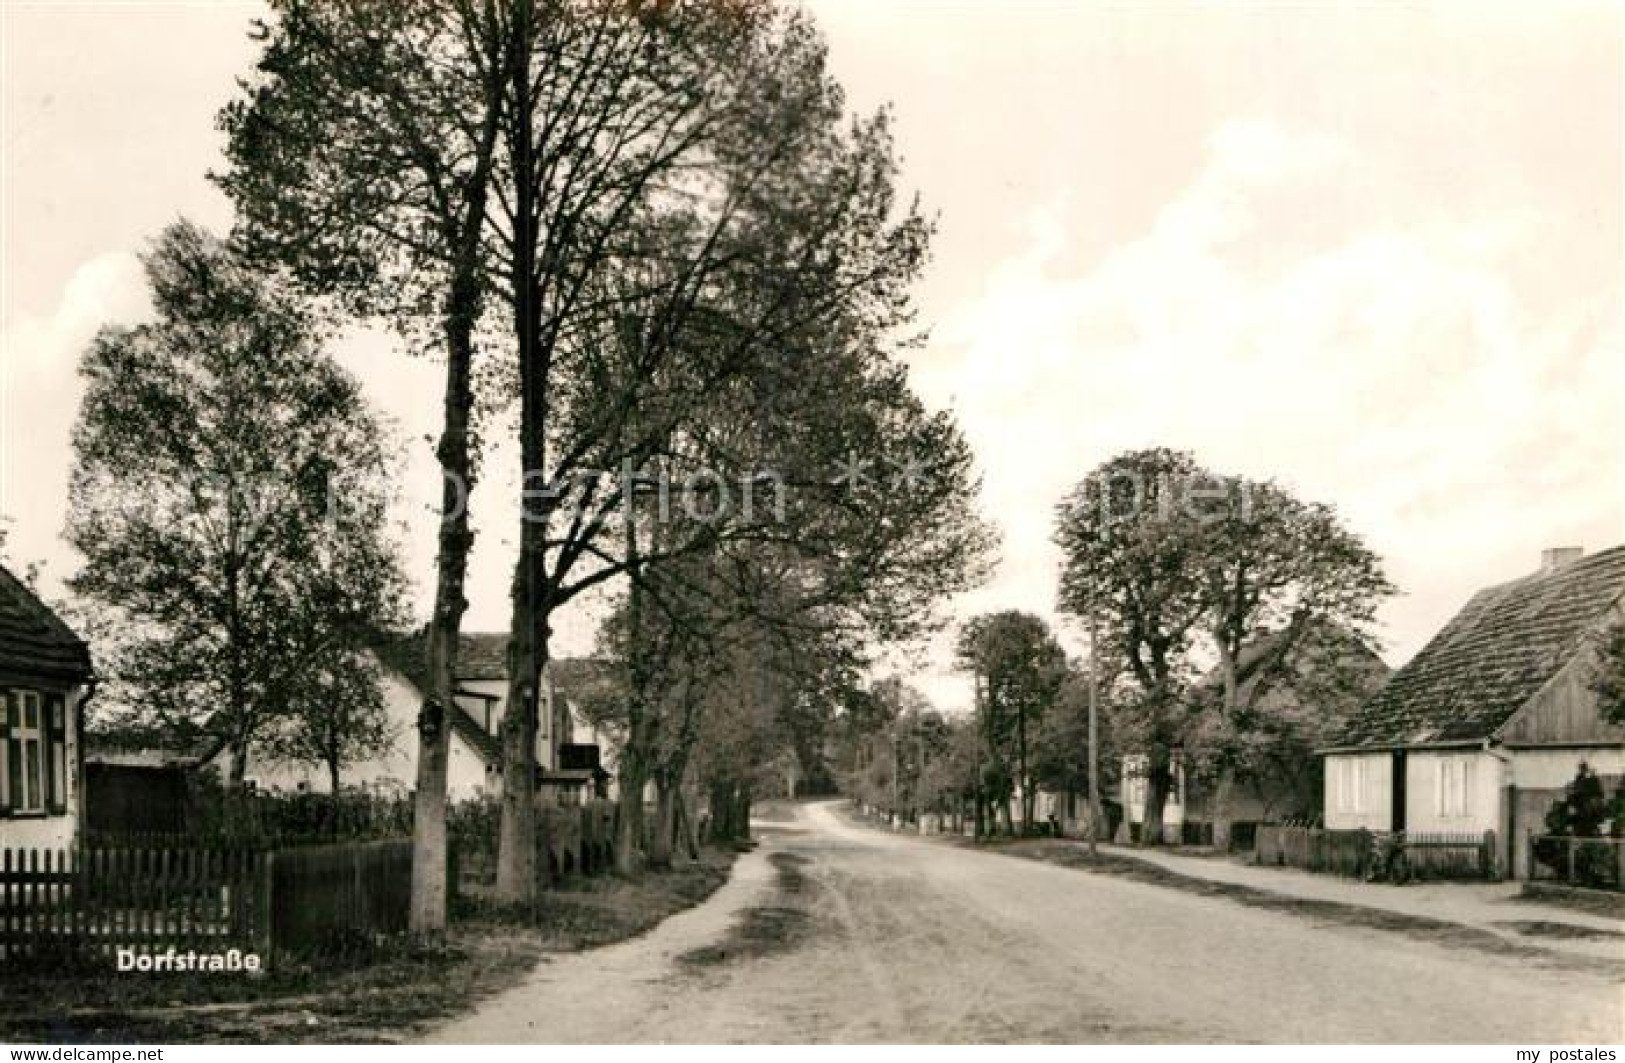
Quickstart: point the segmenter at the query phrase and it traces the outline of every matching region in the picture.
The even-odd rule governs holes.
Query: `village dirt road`
[[[1625,1041],[1625,984],[1604,974],[1264,910],[1117,878],[874,831],[845,823],[829,804],[798,807],[795,822],[767,826],[762,848],[741,860],[731,881],[706,904],[673,918],[649,935],[603,950],[552,959],[524,983],[432,1036],[439,1043],[610,1042],[1430,1042],[1542,1044]]]

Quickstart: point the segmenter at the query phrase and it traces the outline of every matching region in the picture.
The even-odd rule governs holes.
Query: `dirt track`
[[[1600,974],[1255,908],[1155,886],[848,826],[827,806],[804,806],[796,822],[763,826],[764,847],[740,861],[733,880],[705,905],[675,917],[645,938],[544,963],[527,982],[434,1034],[436,1042],[1227,1041],[1544,1043],[1625,1041],[1625,986]]]

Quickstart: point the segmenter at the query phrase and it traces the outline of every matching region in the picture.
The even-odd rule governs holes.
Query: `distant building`
[[[1541,829],[1545,813],[1584,761],[1613,789],[1625,775],[1625,727],[1604,723],[1591,683],[1599,634],[1625,615],[1625,545],[1586,558],[1578,548],[1547,550],[1537,572],[1478,592],[1447,625],[1362,708],[1325,754],[1325,799],[1327,828],[1469,833],[1496,832],[1503,866],[1518,878],[1528,874],[1528,835]]]
[[[1277,721],[1298,716],[1306,731],[1302,765],[1282,764],[1266,776],[1237,778],[1229,798],[1229,816],[1234,824],[1270,822],[1314,816],[1319,795],[1313,753],[1317,735],[1337,733],[1366,697],[1380,689],[1391,669],[1361,641],[1343,631],[1304,637],[1289,659],[1268,670],[1264,665],[1280,634],[1265,634],[1243,647],[1238,664],[1239,696]],[[1217,805],[1212,784],[1189,771],[1183,752],[1175,751],[1171,767],[1173,779],[1163,810],[1164,839],[1203,842],[1209,839]],[[1136,826],[1143,822],[1149,759],[1143,751],[1123,756],[1120,779],[1125,824]],[[1215,669],[1202,678],[1193,692],[1196,697],[1217,697],[1223,681]]]
[[[454,704],[449,712],[448,795],[453,802],[501,792],[503,760],[501,729],[507,706],[508,684],[506,661],[508,636],[504,633],[465,633],[459,637]],[[603,791],[609,775],[598,765],[599,755],[574,748],[594,744],[599,737],[573,708],[565,692],[569,682],[587,683],[594,661],[558,660],[544,667],[535,745],[538,785],[560,801],[576,801]],[[386,638],[375,651],[384,671],[383,690],[391,740],[385,753],[344,768],[343,785],[403,791],[415,788],[418,745],[417,721],[427,683],[422,632]],[[251,755],[246,779],[265,789],[324,791],[329,787],[324,766],[280,763],[258,753]]]
[[[81,741],[84,706],[95,688],[89,650],[83,641],[21,581],[0,565],[0,847],[61,848],[73,844],[82,815]]]

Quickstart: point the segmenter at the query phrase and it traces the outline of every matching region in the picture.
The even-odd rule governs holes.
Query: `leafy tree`
[[[1353,664],[1373,623],[1376,606],[1394,591],[1377,558],[1327,506],[1302,502],[1274,483],[1203,475],[1215,485],[1199,524],[1200,546],[1192,556],[1200,571],[1209,640],[1218,662],[1216,725],[1207,729],[1208,755],[1218,774],[1214,802],[1214,845],[1228,848],[1231,799],[1238,772],[1246,769],[1241,750],[1258,731],[1259,699],[1278,685],[1272,680],[1291,673],[1307,643],[1336,636],[1348,641]],[[1317,664],[1328,669],[1345,667],[1335,650],[1323,645]],[[1192,703],[1198,710],[1209,703],[1199,698]]]
[[[1302,502],[1272,482],[1214,475],[1181,452],[1150,450],[1115,457],[1086,478],[1060,507],[1056,535],[1066,557],[1061,594],[1064,609],[1101,620],[1140,689],[1135,741],[1146,748],[1150,762],[1146,817],[1148,840],[1160,840],[1161,810],[1171,778],[1167,763],[1173,743],[1180,741],[1215,782],[1215,845],[1228,845],[1231,796],[1237,779],[1303,755],[1302,741],[1323,730],[1293,714],[1327,708],[1311,702],[1289,703],[1280,696],[1288,680],[1330,689],[1369,678],[1368,634],[1377,605],[1393,591],[1376,557],[1327,506]],[[1198,653],[1216,660],[1216,681],[1187,691]],[[1312,659],[1314,666],[1336,674],[1314,679],[1305,665]]]
[[[1037,788],[1073,794],[1088,794],[1089,788],[1088,676],[1084,670],[1073,668],[1066,673],[1051,709],[1040,720],[1034,743],[1032,774]],[[1113,676],[1101,678],[1101,703],[1098,707],[1100,749],[1097,753],[1102,791],[1109,791],[1111,782],[1115,781],[1116,745],[1110,726]]]
[[[1267,667],[1255,663],[1255,658],[1270,658],[1277,633],[1265,634],[1242,649],[1235,711],[1227,711],[1223,681],[1211,676],[1189,692],[1190,720],[1185,737],[1186,769],[1191,777],[1203,780],[1228,778],[1253,783],[1262,794],[1283,795],[1268,814],[1311,818],[1319,811],[1323,793],[1323,767],[1316,751],[1329,745],[1365,699],[1386,679],[1387,669],[1361,638],[1341,629],[1318,626],[1304,630],[1290,656],[1276,657]],[[1220,815],[1215,810],[1215,845],[1221,840]]]
[[[506,214],[511,219],[510,296],[518,354],[516,389],[523,465],[543,491],[527,498],[513,588],[514,690],[546,658],[552,613],[585,589],[727,541],[779,540],[794,524],[757,511],[668,530],[659,546],[614,532],[626,485],[594,476],[600,470],[641,472],[654,462],[681,481],[724,471],[754,477],[745,460],[760,454],[711,418],[711,410],[751,411],[758,439],[770,424],[794,436],[794,409],[783,410],[759,373],[804,357],[817,329],[860,354],[908,317],[906,287],[922,261],[927,227],[913,210],[893,218],[895,162],[884,117],[848,126],[816,32],[804,18],[750,5],[679,4],[636,12],[602,4],[537,12],[515,4],[515,62],[534,75],[513,81]],[[521,889],[529,843],[528,803],[515,801],[505,819],[501,889]],[[635,690],[621,780],[636,789],[646,765],[637,721],[645,711]],[[530,743],[526,720],[517,716],[504,737],[510,776],[522,772]],[[623,871],[641,812],[631,809],[621,820]],[[566,484],[574,492],[567,505],[557,493]]]
[[[1606,722],[1613,724],[1625,724],[1625,623],[1614,623],[1603,632],[1598,649],[1596,668],[1590,683],[1591,690],[1597,696],[1601,715]]]
[[[236,164],[229,180],[254,234],[273,232],[272,250],[371,310],[396,279],[411,296],[385,304],[408,320],[444,305],[448,354],[447,431],[441,453],[449,482],[469,433],[452,431],[468,393],[465,350],[481,325],[510,334],[515,360],[504,365],[492,399],[515,402],[525,482],[511,624],[509,718],[504,722],[505,796],[498,892],[515,901],[534,890],[531,778],[535,723],[527,698],[546,660],[553,612],[599,584],[729,540],[782,539],[787,522],[741,519],[694,524],[657,547],[616,532],[623,488],[603,471],[741,469],[734,437],[695,411],[743,404],[763,427],[780,411],[751,374],[773,363],[782,377],[818,377],[824,363],[803,359],[844,347],[837,376],[870,391],[906,391],[900,366],[873,369],[881,338],[908,320],[907,285],[923,261],[928,227],[914,210],[895,212],[895,165],[885,116],[849,125],[811,22],[764,5],[551,3],[400,5],[354,1],[329,8],[290,0],[279,7],[260,81],[227,120]],[[940,526],[911,552],[881,524],[868,528],[869,604],[911,583],[932,559],[959,580],[963,567],[947,563],[979,533],[953,528],[947,503],[964,486],[970,459],[950,422],[913,413],[904,433],[925,443],[940,498],[915,509],[914,527]],[[452,630],[445,607],[459,610],[466,533],[443,525],[438,640]],[[436,780],[420,779],[419,878],[438,875],[432,817]],[[622,766],[623,784],[637,790],[645,761],[635,740]],[[886,511],[849,507],[843,535]],[[848,596],[853,565],[824,585]],[[621,829],[634,832],[641,809],[629,809]],[[877,420],[878,442],[900,438]]]
[[[358,653],[369,630],[398,616],[401,580],[385,524],[386,501],[380,490],[388,470],[377,426],[356,383],[330,360],[298,302],[200,228],[182,221],[165,230],[144,260],[156,315],[151,324],[103,330],[81,359],[87,390],[73,434],[75,457],[67,538],[85,559],[69,586],[118,619],[111,672],[131,713],[157,722],[179,739],[206,741],[230,754],[230,783],[240,784],[256,741],[313,710],[323,663]]]
[[[1214,514],[1211,480],[1187,454],[1161,448],[1123,453],[1103,463],[1082,480],[1057,507],[1055,539],[1063,554],[1059,599],[1062,610],[1099,625],[1102,654],[1118,658],[1138,691],[1124,700],[1118,715],[1122,742],[1145,750],[1148,756],[1144,840],[1154,844],[1161,841],[1162,811],[1172,784],[1172,751],[1182,735],[1182,696],[1194,670],[1189,653],[1209,610],[1203,568],[1203,522]]]
[[[1054,705],[1062,689],[1067,673],[1066,654],[1040,617],[1014,610],[977,616],[962,626],[957,651],[960,664],[982,680],[982,718],[989,747],[1000,752],[999,762],[1013,769],[1012,781],[1021,795],[1021,831],[1032,833],[1036,788],[1028,736]]]
[[[435,449],[442,477],[433,610],[425,633],[426,685],[420,716],[415,802],[411,924],[416,932],[440,932],[446,921],[446,777],[450,730],[444,713],[453,704],[458,636],[464,611],[467,558],[473,542],[467,507],[477,471],[476,375],[491,360],[476,360],[480,328],[494,285],[489,220],[506,79],[502,8],[493,0],[271,0],[272,18],[255,29],[264,46],[254,75],[219,120],[227,135],[228,170],[215,178],[238,207],[240,239],[253,253],[290,267],[306,286],[354,314],[386,320],[416,348],[445,358],[442,429]]]
[[[373,656],[347,649],[327,652],[324,659],[308,659],[296,697],[300,708],[268,735],[265,746],[271,757],[285,762],[325,767],[335,809],[341,804],[343,769],[383,754],[393,748],[398,737],[387,713],[381,689],[382,676]]]

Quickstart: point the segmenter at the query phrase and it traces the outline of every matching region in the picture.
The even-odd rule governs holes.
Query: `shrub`
[[[1556,840],[1563,838],[1604,838],[1603,826],[1616,814],[1621,800],[1617,792],[1612,802],[1607,799],[1601,779],[1583,762],[1574,779],[1567,785],[1563,796],[1554,803],[1545,817],[1543,838],[1537,841],[1534,851],[1535,859],[1564,877],[1569,876],[1569,844]],[[1577,884],[1600,885],[1612,880],[1614,855],[1609,845],[1580,845],[1573,855],[1573,877]]]

